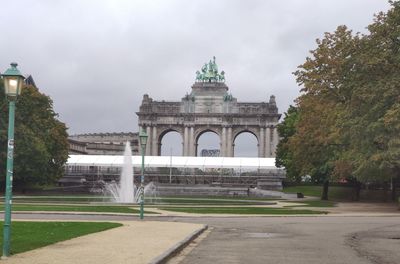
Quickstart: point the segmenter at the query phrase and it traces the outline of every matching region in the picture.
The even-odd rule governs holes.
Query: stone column
[[[259,152],[259,155],[258,155],[260,158],[265,157],[265,136],[264,127],[260,127],[259,138],[258,136],[259,140],[258,146],[259,144],[259,150],[258,148]]]
[[[233,157],[233,149],[232,132],[232,127],[228,127],[228,131],[227,148],[227,157]]]
[[[152,128],[152,151],[151,155],[153,156],[157,156],[160,155],[161,153],[159,155],[158,151],[158,143],[157,132],[157,128],[158,127],[154,126]]]
[[[271,153],[272,151],[271,155],[272,157],[276,157],[276,151],[279,140],[279,137],[276,125],[273,129],[272,140],[272,148]]]
[[[152,143],[152,130],[151,126],[147,126],[146,128],[146,132],[148,136],[146,147],[146,151],[145,152],[146,156],[151,155]]]
[[[194,128],[192,125],[189,129],[189,151],[188,156],[196,156],[195,153],[195,144],[194,140],[195,142],[194,135]]]
[[[222,157],[226,157],[227,155],[227,145],[226,132],[226,128],[224,125],[222,128],[222,138],[220,139],[221,143],[221,155]]]
[[[189,136],[188,127],[186,126],[184,126],[184,134],[183,151],[183,156],[188,156],[188,150],[189,140]]]
[[[266,128],[265,141],[265,157],[271,157],[271,131],[270,127],[268,127]]]

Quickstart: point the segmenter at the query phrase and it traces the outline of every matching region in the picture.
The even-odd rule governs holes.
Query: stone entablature
[[[126,141],[129,141],[131,143],[132,153],[134,155],[139,155],[138,137],[138,133],[133,133],[129,132],[127,133],[123,132],[119,133],[116,132],[112,133],[96,133],[78,134],[69,136],[70,150],[70,154],[74,154],[79,146],[82,154],[97,155],[121,155],[124,151]],[[84,147],[84,153],[83,150],[83,145]]]
[[[124,132],[113,132],[111,133],[90,133],[80,134],[70,135],[69,138],[75,140],[82,142],[110,142],[119,143],[129,141],[131,141],[138,138],[138,133]]]
[[[87,154],[87,148],[86,150],[87,143],[78,141],[72,139],[68,139],[69,147],[69,154]]]
[[[258,149],[259,157],[274,157],[279,138],[276,127],[281,116],[278,112],[275,100],[275,96],[271,95],[268,102],[239,102],[232,95],[228,93],[229,88],[224,82],[213,82],[196,82],[192,87],[191,93],[182,98],[180,102],[155,101],[145,93],[138,113],[139,120],[139,129],[144,128],[149,136],[146,151],[146,155],[161,155],[161,141],[163,136],[170,131],[175,131],[182,135],[183,141],[183,156],[196,156],[197,152],[197,143],[199,138],[203,133],[211,131],[217,134],[220,138],[220,145],[221,156],[234,157],[234,141],[237,136],[245,131],[251,133],[258,139]]]

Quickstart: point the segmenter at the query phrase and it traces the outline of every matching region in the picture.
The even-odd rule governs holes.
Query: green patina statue
[[[233,97],[232,94],[230,94],[226,93],[223,97],[223,101],[225,102],[229,101],[233,101]]]
[[[220,73],[218,73],[218,67],[215,61],[216,59],[214,55],[213,60],[208,61],[210,62],[209,63],[205,63],[201,69],[201,71],[196,71],[196,82],[225,82],[225,72],[223,71]]]

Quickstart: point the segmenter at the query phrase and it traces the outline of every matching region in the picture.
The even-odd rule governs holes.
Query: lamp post
[[[142,161],[141,166],[141,173],[140,192],[140,219],[143,219],[144,217],[144,162],[145,152],[147,141],[148,136],[144,130],[141,130],[139,134],[139,137],[141,148]]]
[[[15,102],[18,96],[21,92],[23,82],[25,78],[24,77],[17,68],[17,63],[11,63],[11,67],[5,71],[2,75],[4,82],[5,94],[9,102],[9,115],[8,138],[7,160],[6,175],[5,206],[4,224],[3,231],[3,252],[2,257],[7,258],[10,254],[11,223],[11,215],[12,193],[13,169],[14,136],[14,124]]]

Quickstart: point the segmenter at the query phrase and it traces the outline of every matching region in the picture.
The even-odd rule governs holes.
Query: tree
[[[376,16],[374,21],[368,28],[370,33],[365,35],[354,34],[344,26],[340,26],[334,33],[326,33],[322,40],[317,40],[318,46],[294,74],[303,93],[297,100],[299,115],[295,133],[288,141],[289,150],[293,153],[293,159],[303,174],[309,172],[314,176],[320,178],[325,184],[323,198],[327,198],[327,187],[332,177],[344,177],[352,180],[359,189],[360,184],[375,181],[386,182],[391,179],[395,182],[400,176],[400,39],[400,6],[398,1],[391,1],[392,7],[387,13],[381,13]]]
[[[362,38],[358,52],[355,67],[356,76],[354,80],[355,84],[352,95],[347,104],[347,117],[343,120],[344,127],[349,127],[347,134],[349,145],[348,151],[343,156],[352,163],[353,175],[362,182],[377,181],[386,182],[392,179],[394,184],[400,175],[400,92],[400,48],[400,7],[397,1],[391,1],[392,7],[387,13],[381,13],[376,16],[374,23],[367,27],[370,33]],[[395,198],[395,188],[393,188],[393,198]]]
[[[328,192],[329,182],[332,178],[335,163],[338,159],[343,146],[337,124],[340,119],[347,98],[349,93],[348,88],[352,78],[352,55],[357,46],[359,39],[357,35],[353,36],[351,31],[344,26],[340,26],[334,33],[326,33],[322,40],[317,39],[318,48],[310,52],[312,56],[307,58],[305,63],[299,66],[299,69],[294,73],[303,93],[297,100],[299,115],[299,119],[296,126],[296,132],[288,141],[290,151],[293,153],[293,158],[299,169],[302,174],[310,174],[315,181],[324,183],[322,199],[328,199]]]
[[[296,130],[296,124],[298,120],[299,116],[297,108],[291,105],[286,113],[282,123],[278,124],[277,129],[281,139],[278,144],[276,152],[276,167],[285,167],[286,173],[287,178],[293,181],[297,182],[301,182],[301,176],[300,172],[293,159],[293,153],[290,151],[288,143],[289,139],[295,134]]]
[[[23,188],[35,184],[52,184],[63,175],[63,167],[68,157],[68,145],[66,128],[65,124],[59,121],[56,114],[53,109],[53,103],[50,97],[40,93],[38,89],[33,86],[24,86],[22,93],[18,98],[16,105],[15,136],[15,160],[13,180],[15,188]],[[2,81],[0,84],[1,93],[0,98],[0,145],[2,146],[0,152],[0,166],[5,173],[8,120],[8,104],[4,95],[4,89]],[[1,183],[4,184],[4,177],[1,177]]]

